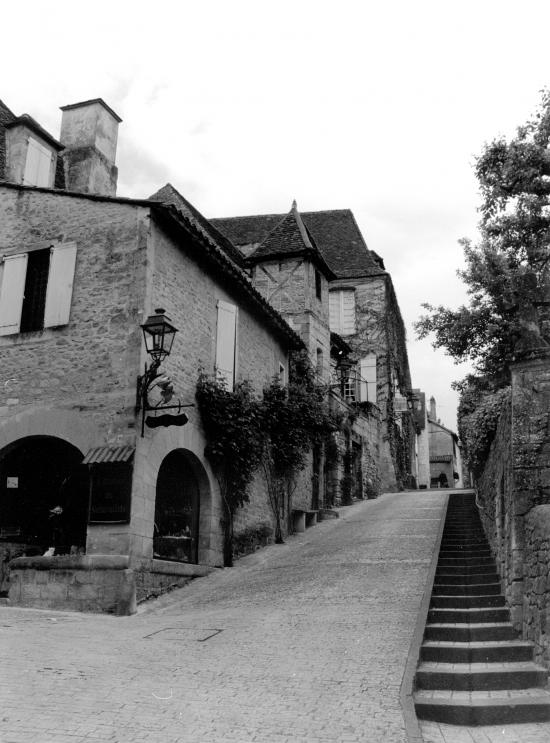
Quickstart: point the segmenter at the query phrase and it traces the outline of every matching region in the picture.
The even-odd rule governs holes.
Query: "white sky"
[[[478,196],[472,166],[484,143],[501,134],[508,136],[534,112],[542,88],[550,78],[550,4],[545,0],[409,1],[327,0],[213,0],[76,2],[28,0],[3,4],[2,54],[4,61],[0,97],[17,114],[30,113],[56,138],[60,130],[59,106],[101,96],[122,118],[118,147],[119,196],[146,197],[169,180],[208,217],[287,211],[295,197],[301,210],[352,208],[369,246],[382,256],[391,273],[407,328],[413,385],[436,397],[441,421],[454,428],[457,397],[449,385],[467,372],[426,342],[415,342],[411,325],[421,312],[420,302],[458,306],[465,294],[456,273],[462,259],[457,240],[463,236],[476,237]]]

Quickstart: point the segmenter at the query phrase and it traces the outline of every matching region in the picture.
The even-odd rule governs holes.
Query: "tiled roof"
[[[10,122],[6,124],[6,128],[10,128],[19,125],[25,126],[33,131],[46,141],[59,152],[65,147],[48,132],[32,117],[28,114],[23,114],[20,116],[15,118]]]
[[[303,222],[327,264],[338,278],[348,278],[384,274],[383,262],[374,252],[369,250],[358,227],[352,212],[348,209],[308,212],[300,212]],[[286,215],[269,214],[227,218],[218,218],[209,220],[236,245],[242,248],[259,245]]]
[[[336,277],[327,265],[316,245],[315,241],[308,231],[294,202],[291,209],[267,236],[256,250],[250,255],[248,260],[253,263],[269,258],[281,258],[296,255],[307,255],[321,270],[330,280]]]
[[[215,241],[239,267],[244,268],[244,262],[243,256],[240,250],[232,244],[230,240],[215,227],[189,202],[169,183],[168,183],[149,198],[153,201],[158,201],[168,205],[172,205],[186,217],[207,237]]]

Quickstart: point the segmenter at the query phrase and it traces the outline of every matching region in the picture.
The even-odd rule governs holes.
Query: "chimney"
[[[437,422],[436,403],[435,399],[432,395],[430,398],[430,407],[429,416],[432,421]]]
[[[109,196],[116,196],[118,170],[115,164],[118,130],[118,125],[123,120],[100,98],[60,107],[63,113],[61,125],[60,142],[65,148],[62,154],[64,164],[66,189],[72,191]]]

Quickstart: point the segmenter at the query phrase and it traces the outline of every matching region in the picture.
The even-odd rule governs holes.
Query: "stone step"
[[[529,642],[518,640],[506,640],[504,641],[482,642],[461,642],[425,641],[421,647],[421,659],[424,661],[458,663],[528,662],[533,660],[533,645]]]
[[[469,556],[461,555],[456,557],[452,557],[440,556],[438,562],[438,567],[442,567],[447,565],[454,566],[462,566],[466,567],[474,565],[490,565],[496,567],[494,559],[491,555],[481,556],[478,555],[474,556]]]
[[[532,662],[474,663],[453,663],[421,662],[417,671],[416,681],[418,689],[433,689],[463,691],[527,689],[539,686],[545,688],[548,678],[548,670]]]
[[[439,556],[440,558],[457,557],[464,557],[469,559],[471,558],[492,556],[491,552],[489,548],[483,549],[457,549],[441,550]]]
[[[483,539],[460,539],[456,537],[448,536],[443,536],[441,544],[441,548],[447,549],[451,547],[461,549],[483,549],[489,547],[487,540]]]
[[[499,578],[497,573],[494,570],[493,572],[481,573],[464,573],[460,574],[436,573],[434,580],[434,582],[438,584],[442,583],[449,584],[464,584],[469,585],[488,583],[493,583],[498,582]]]
[[[442,565],[438,565],[436,571],[436,575],[446,574],[449,575],[457,575],[464,574],[475,575],[480,573],[484,573],[492,571],[496,571],[496,566],[494,564],[483,564],[471,563],[467,565],[462,564]]]
[[[461,596],[484,595],[493,595],[500,594],[502,589],[500,583],[496,582],[497,583],[479,584],[434,584],[432,595],[454,595]]]
[[[490,642],[506,640],[517,640],[517,635],[511,623],[510,622],[474,623],[465,622],[459,623],[431,622],[426,625],[424,636],[425,640],[435,640],[453,642]]]
[[[440,595],[432,595],[431,604],[431,608],[475,608],[498,607],[505,606],[505,598],[502,594],[476,595]]]
[[[545,722],[550,720],[550,694],[539,688],[498,693],[483,691],[470,692],[436,691],[418,691],[415,695],[415,705],[417,716],[422,719],[463,726],[496,725],[505,725],[525,723]]]
[[[429,622],[444,623],[486,623],[505,622],[510,620],[510,610],[506,607],[501,608],[476,608],[462,609],[450,608],[430,609],[428,613],[428,618]]]

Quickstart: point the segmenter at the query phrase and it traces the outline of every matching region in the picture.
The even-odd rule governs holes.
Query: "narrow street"
[[[74,743],[86,741],[169,743],[173,741],[260,741],[271,743],[389,741],[399,743],[407,740],[399,691],[446,497],[441,491],[390,494],[340,510],[340,519],[324,522],[279,546],[274,545],[239,561],[233,570],[220,570],[142,608],[136,617],[116,618],[111,616],[0,608],[2,668],[1,683],[2,743]]]

